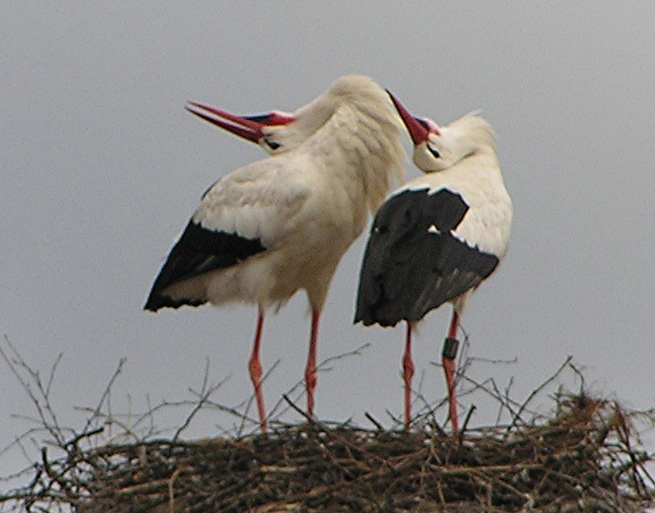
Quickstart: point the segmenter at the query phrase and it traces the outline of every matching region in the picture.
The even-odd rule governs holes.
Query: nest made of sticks
[[[630,417],[616,403],[594,399],[583,394],[556,396],[556,408],[549,421],[531,425],[512,425],[467,431],[457,439],[444,434],[437,426],[425,424],[415,433],[360,429],[346,425],[328,427],[318,422],[277,428],[272,434],[232,439],[210,439],[191,442],[161,440],[125,445],[108,445],[85,451],[69,450],[69,456],[58,461],[48,461],[45,452],[38,474],[32,482],[31,494],[23,496],[23,507],[29,511],[41,511],[45,498],[81,513],[268,512],[429,512],[631,512],[641,511],[653,501],[653,482],[645,467],[649,455],[634,448]]]

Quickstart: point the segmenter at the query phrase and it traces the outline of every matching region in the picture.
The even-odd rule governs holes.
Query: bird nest
[[[122,361],[81,431],[62,427],[48,397],[56,363],[46,383],[36,371],[32,370],[9,343],[10,355],[0,347],[1,355],[37,407],[38,425],[17,439],[17,443],[45,432],[39,460],[15,475],[28,480],[27,484],[0,495],[0,508],[33,512],[72,511],[78,513],[156,513],[399,512],[488,513],[527,512],[643,512],[655,503],[655,484],[648,470],[654,460],[643,449],[637,432],[655,422],[655,412],[627,412],[616,402],[596,398],[586,392],[581,375],[568,359],[557,372],[519,404],[499,392],[497,386],[474,383],[471,389],[483,391],[500,405],[499,411],[510,412],[508,422],[497,421],[493,427],[468,428],[471,408],[458,437],[445,433],[435,419],[439,405],[425,409],[413,419],[412,432],[384,429],[373,417],[366,415],[377,429],[364,429],[348,423],[337,425],[311,420],[298,426],[273,419],[274,430],[268,435],[241,435],[238,431],[220,438],[185,441],[180,436],[198,412],[211,404],[210,395],[218,388],[207,384],[207,373],[190,413],[170,438],[162,439],[162,431],[150,431],[138,437],[136,429],[142,421],[154,424],[153,413],[168,403],[156,406],[130,425],[108,407],[109,392],[122,367]],[[578,393],[563,392],[560,384],[548,397],[551,411],[543,415],[528,405],[549,390],[567,369],[581,382]],[[111,433],[112,426],[122,426],[124,433]],[[285,395],[289,408],[301,412]],[[240,410],[233,413],[245,422],[245,414]],[[463,372],[462,392],[468,378]]]
[[[446,435],[436,426],[425,425],[416,433],[361,429],[345,425],[328,427],[318,422],[277,428],[272,434],[233,439],[218,439],[189,442],[160,440],[126,445],[109,445],[81,452],[69,447],[67,458],[48,462],[45,454],[29,490],[23,491],[22,504],[27,511],[40,511],[45,498],[83,513],[194,512],[387,512],[618,512],[642,511],[653,500],[653,483],[645,467],[650,458],[642,451],[635,450],[630,418],[617,404],[581,395],[559,395],[551,420],[537,425],[511,425],[467,431],[457,439]]]

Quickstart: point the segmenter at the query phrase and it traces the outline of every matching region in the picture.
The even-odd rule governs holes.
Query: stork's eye
[[[281,145],[279,143],[272,141],[271,141],[266,138],[264,138],[264,141],[269,148],[273,150],[274,150],[278,149]]]
[[[437,150],[433,148],[428,144],[427,143],[427,148],[433,156],[434,158],[439,159],[441,158],[440,154]]]

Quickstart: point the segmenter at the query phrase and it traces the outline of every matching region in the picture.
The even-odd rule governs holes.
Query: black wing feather
[[[259,238],[253,239],[244,238],[236,234],[209,230],[204,228],[199,224],[191,220],[178,241],[174,246],[154,283],[144,309],[154,311],[166,306],[176,308],[183,305],[197,306],[206,302],[206,298],[186,298],[179,300],[174,300],[162,292],[175,283],[212,271],[233,266],[256,254],[266,251]]]
[[[366,249],[360,275],[355,322],[361,321],[366,325],[377,323],[383,326],[392,326],[401,320],[418,321],[429,311],[475,287],[494,270],[499,261],[496,256],[471,247],[458,239],[451,233],[462,221],[469,207],[460,195],[446,189],[431,193],[427,189],[403,191],[387,200],[376,215]]]

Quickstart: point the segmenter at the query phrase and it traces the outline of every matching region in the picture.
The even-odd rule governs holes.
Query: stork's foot
[[[316,387],[317,381],[316,368],[313,366],[309,366],[306,371],[305,376],[305,382],[307,398],[307,417],[312,420],[314,413],[314,392]]]
[[[405,357],[403,360],[403,370],[404,392],[404,429],[408,432],[410,427],[411,413],[411,392],[412,380],[415,370],[411,358]]]

